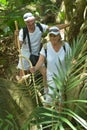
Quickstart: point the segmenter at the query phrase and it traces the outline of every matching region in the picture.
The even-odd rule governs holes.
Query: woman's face
[[[50,40],[53,44],[56,43],[58,43],[61,39],[61,38],[60,34],[56,35],[52,34],[49,35]]]

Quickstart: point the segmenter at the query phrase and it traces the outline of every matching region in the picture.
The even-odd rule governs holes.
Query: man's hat
[[[32,20],[36,19],[35,18],[32,13],[25,13],[23,17],[24,21]]]

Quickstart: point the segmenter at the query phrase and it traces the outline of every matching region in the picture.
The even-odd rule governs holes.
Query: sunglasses
[[[49,32],[58,32],[60,30],[56,29],[50,29]]]
[[[22,18],[26,19],[30,16],[25,16]]]

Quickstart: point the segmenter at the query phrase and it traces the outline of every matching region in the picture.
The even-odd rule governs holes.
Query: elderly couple
[[[48,27],[50,26],[40,23],[43,30],[43,32],[38,27],[35,22],[35,18],[31,12],[24,14],[23,18],[28,30],[30,41],[32,51],[32,55],[33,54],[37,56],[39,55],[40,46],[42,33],[43,33],[48,29],[49,40],[47,44],[46,42],[46,46],[47,54],[45,52],[44,45],[42,48],[40,52],[39,60],[38,61],[35,66],[31,67],[30,67],[29,63],[26,59],[22,58],[22,60],[23,68],[22,67],[20,58],[19,57],[19,62],[17,67],[20,69],[20,77],[22,77],[23,76],[22,69],[26,72],[30,71],[32,73],[37,72],[35,71],[39,70],[43,77],[44,87],[44,93],[46,93],[45,101],[49,104],[51,101],[52,103],[52,99],[50,95],[53,95],[52,87],[53,89],[57,89],[56,86],[56,85],[53,80],[54,75],[55,73],[58,77],[59,76],[58,69],[57,71],[59,64],[59,59],[65,68],[64,61],[65,53],[66,53],[63,47],[63,43],[67,52],[68,51],[70,50],[70,47],[68,43],[67,42],[63,42],[61,37],[60,30],[61,29],[65,28],[69,25],[68,24],[64,24],[56,26]],[[21,52],[24,57],[29,58],[31,53],[29,47],[27,35],[25,39],[26,43],[24,43],[23,38],[23,29],[21,29],[19,33],[19,39],[21,47]],[[47,69],[44,64],[45,58],[47,61]],[[46,86],[46,82],[47,80],[47,84]],[[52,88],[49,87],[51,86]]]

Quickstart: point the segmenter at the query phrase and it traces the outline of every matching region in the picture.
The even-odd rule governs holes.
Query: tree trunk
[[[73,37],[74,38],[76,38],[79,33],[81,25],[82,25],[84,21],[84,16],[83,18],[85,8],[86,6],[86,0],[80,0],[76,1],[76,2],[75,4],[72,0],[71,2],[68,0],[64,0],[66,6],[66,10],[67,18],[69,21],[71,18],[71,23],[68,33],[68,39],[70,44],[72,44]],[[75,6],[75,8],[73,8],[73,7],[73,2]]]

